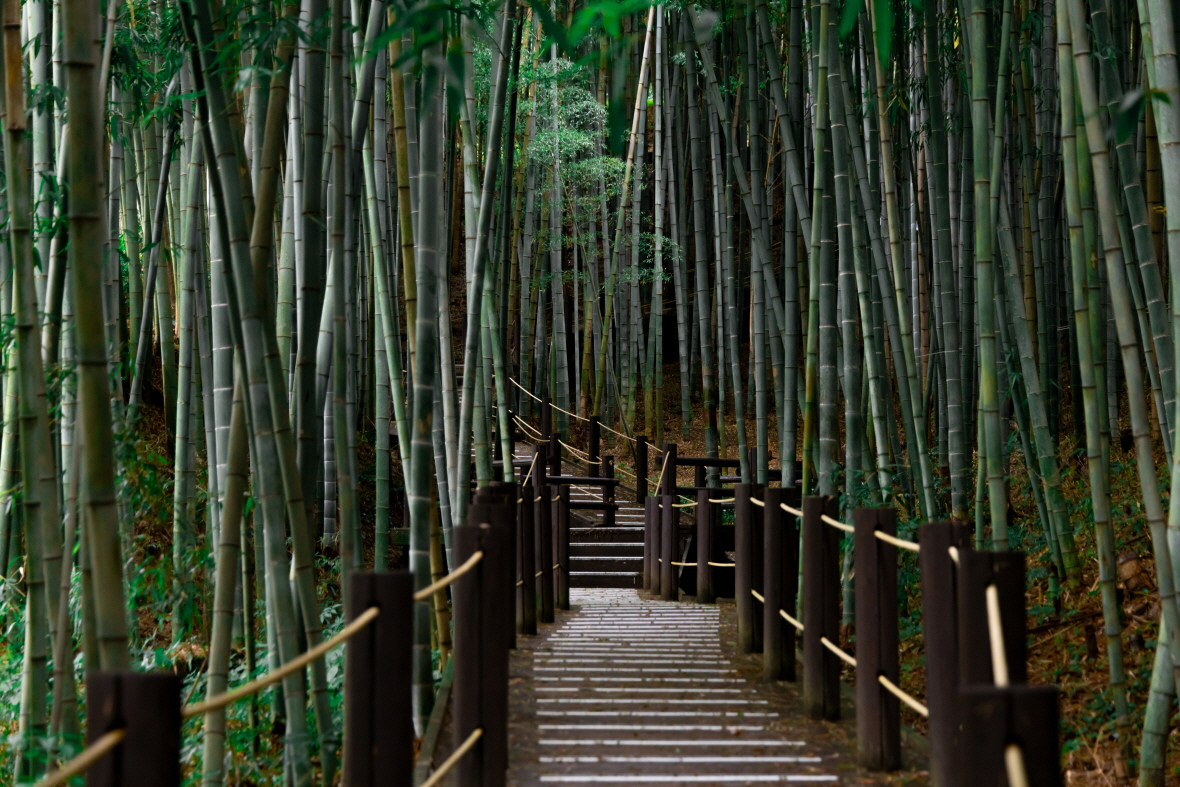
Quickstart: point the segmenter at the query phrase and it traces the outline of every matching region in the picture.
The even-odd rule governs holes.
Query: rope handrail
[[[879,674],[878,679],[879,683],[891,693],[912,709],[924,717],[929,718],[929,709],[923,704],[907,693],[885,676]],[[1012,787],[1016,787],[1013,783]]]
[[[619,432],[608,426],[600,422],[599,426],[603,429],[616,435],[632,442],[637,442],[635,439],[621,432]],[[658,449],[653,449],[661,453],[663,452]]]
[[[736,567],[736,564],[732,562],[726,563],[707,561],[707,565],[714,567]]]
[[[785,503],[780,503],[780,508],[788,513],[797,517],[801,517],[804,515],[802,510],[789,506]]]
[[[710,504],[722,504],[735,502],[737,500],[733,497],[728,498],[722,498],[710,499]]]
[[[483,728],[477,728],[419,787],[435,787],[449,771],[475,744],[483,734]]]
[[[520,385],[516,380],[511,377],[507,378],[518,388],[537,401],[544,403],[544,401],[540,398]],[[583,421],[587,421],[588,419],[563,409],[552,402],[549,403],[552,408],[557,410],[570,416]]]
[[[693,501],[691,502],[672,504],[672,508],[684,508],[693,507],[698,505],[698,501]]]
[[[532,462],[531,463],[529,469],[521,483],[522,488],[527,485],[536,465],[539,454],[534,453]]]
[[[953,546],[948,547],[948,553],[954,563],[957,565],[959,564],[959,552],[957,548]]]
[[[918,543],[899,538],[880,531],[874,531],[874,535],[880,540],[890,544],[896,547],[916,552],[920,552],[920,547]]]
[[[53,772],[47,775],[36,783],[35,787],[57,787],[66,783],[72,778],[82,773],[122,741],[126,734],[126,730],[121,728],[105,733],[84,750]]]
[[[588,452],[583,452],[579,449],[559,439],[558,441],[560,445],[575,453],[579,459],[589,461],[589,456]]]
[[[857,662],[855,658],[844,651],[832,642],[826,637],[821,637],[820,640],[823,645],[849,665],[853,667],[857,667]]]
[[[376,618],[380,612],[379,607],[370,607],[333,637],[268,673],[233,690],[220,694],[201,702],[186,705],[181,711],[181,716],[185,719],[201,715],[213,710],[224,707],[253,694],[269,685],[278,682],[306,666],[349,639]]]
[[[414,601],[424,601],[428,599],[436,592],[444,589],[479,563],[484,555],[483,550],[473,553],[470,558],[457,568],[442,578],[414,594]]]
[[[659,475],[657,478],[655,486],[657,490],[661,487],[664,474],[670,454],[665,454],[664,458]]]
[[[1005,764],[1010,787],[1028,787],[1029,783],[1025,767],[1022,749],[1018,744],[1012,743],[1005,748]]]
[[[765,602],[764,596],[757,591],[751,588],[751,592],[752,596],[760,602]]]
[[[543,436],[540,431],[534,428],[524,420],[518,416],[514,415],[513,417],[517,424],[527,430],[532,434],[536,436],[539,440],[543,440]]]
[[[852,526],[837,520],[825,514],[821,514],[821,520],[825,523],[838,529],[847,532],[855,532],[855,528]]]
[[[765,507],[765,504],[763,500],[752,497],[750,497],[749,502],[759,507]]]
[[[687,567],[691,566],[694,567],[698,565],[696,562],[680,562],[672,561],[670,565],[676,566]]]
[[[1009,675],[1005,649],[998,590],[995,584],[989,584],[985,591],[990,646],[993,668],[995,686],[1002,688],[1010,685]]]
[[[805,626],[798,620],[790,615],[784,610],[780,608],[779,613],[784,619],[798,630],[803,631]]]

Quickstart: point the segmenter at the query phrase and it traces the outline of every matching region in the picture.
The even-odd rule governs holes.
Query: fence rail
[[[796,679],[796,638],[802,639],[803,709],[814,718],[838,719],[840,673],[847,668],[855,675],[858,759],[870,769],[891,770],[901,767],[901,708],[929,719],[931,782],[936,785],[992,785],[1006,781],[1010,786],[1057,787],[1061,784],[1056,687],[1027,685],[1023,554],[973,551],[968,526],[944,522],[921,525],[916,542],[897,535],[897,515],[892,509],[856,509],[849,522],[838,519],[834,498],[799,498],[797,490],[737,483],[732,498],[720,498],[715,490],[701,490],[695,503],[696,527],[682,528],[675,500],[664,483],[660,495],[645,500],[645,588],[667,600],[680,600],[680,584],[695,585],[698,604],[716,601],[713,569],[733,567],[739,649],[762,654],[764,679]],[[924,698],[900,687],[898,577],[900,555],[907,553],[917,558],[922,587],[922,612],[926,655]],[[855,550],[855,653],[840,645],[842,542]],[[734,505],[734,563],[719,561],[719,505],[722,501]],[[665,454],[676,462],[673,445]],[[690,557],[671,559],[684,551]]]

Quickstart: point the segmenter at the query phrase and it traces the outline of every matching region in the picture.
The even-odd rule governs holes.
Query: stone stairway
[[[836,761],[812,740],[784,727],[777,706],[770,704],[760,685],[741,676],[722,646],[719,607],[647,600],[631,589],[571,590],[574,611],[543,633],[541,641],[530,642],[514,672],[512,752],[508,784],[514,787],[554,784],[745,785],[773,782],[836,783]]]
[[[635,494],[633,490],[620,487],[616,489],[616,503],[620,506],[615,516],[615,524],[611,526],[604,525],[605,512],[581,509],[573,511],[570,539],[570,588],[642,588],[644,525],[644,512],[642,506],[635,503]],[[571,485],[570,501],[596,502],[601,501],[601,487]],[[563,473],[570,475],[585,475],[586,469],[580,463],[568,461],[563,464]],[[516,453],[516,459],[531,459],[531,451],[521,446]]]

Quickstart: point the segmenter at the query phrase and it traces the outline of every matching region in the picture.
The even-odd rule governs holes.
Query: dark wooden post
[[[821,520],[823,513],[834,518],[837,512],[835,497],[806,497],[803,501],[803,612],[804,636],[803,653],[804,673],[803,702],[805,711],[810,718],[834,720],[839,718],[839,677],[843,662],[822,643],[822,637],[834,643],[839,643],[839,600],[840,592],[838,531]]]
[[[510,648],[515,648],[515,629],[513,622],[512,590],[514,583],[511,560],[516,504],[518,494],[514,483],[494,481],[489,485],[478,489],[468,512],[468,524],[491,523],[496,529],[497,546],[502,550],[502,559],[494,564],[498,573],[492,580],[497,588],[502,588],[504,601],[498,601],[496,608],[497,616],[495,626],[505,633],[505,641]]]
[[[643,503],[648,494],[648,462],[649,446],[646,436],[640,435],[635,438],[636,442],[635,451],[636,461],[635,466],[637,503]]]
[[[607,455],[601,459],[602,478],[615,478],[615,472],[613,463],[614,459],[613,455]],[[615,489],[614,485],[607,484],[602,487],[602,503],[614,505],[615,499]],[[603,511],[603,526],[616,526],[616,520],[615,509],[612,507]]]
[[[754,617],[759,617],[754,596],[750,592],[754,587],[754,536],[750,519],[754,518],[753,505],[748,499],[754,490],[754,484],[734,484],[734,604],[737,610],[737,647],[746,655],[759,650],[754,648],[756,623]]]
[[[992,662],[985,590],[994,583],[998,592],[1008,673],[1010,684],[1027,683],[1027,645],[1024,564],[1024,554],[1012,552],[979,552],[972,550],[960,550],[957,603],[958,607],[959,671],[960,685],[991,684],[995,678]]]
[[[655,561],[655,542],[653,534],[653,526],[656,521],[656,514],[658,510],[655,506],[659,499],[648,495],[644,501],[644,541],[643,564],[643,590],[651,593],[653,573],[652,566]]]
[[[959,747],[958,760],[955,769],[955,784],[965,787],[991,787],[1006,783],[1005,751],[1008,745],[1014,743],[1020,747],[1029,787],[1061,787],[1058,694],[1057,686],[1041,685],[1015,685],[1001,688],[987,685],[970,685],[961,688],[958,703],[962,739],[972,745]]]
[[[92,744],[104,735],[118,729],[126,730],[123,741],[96,761],[87,771],[86,784],[91,787],[179,787],[181,780],[181,679],[177,674],[160,672],[144,673],[125,671],[94,671],[85,678],[88,716],[87,743]]]
[[[862,766],[874,770],[896,770],[901,764],[900,729],[900,701],[879,683],[878,676],[884,676],[895,684],[899,684],[897,576],[897,548],[875,537],[877,531],[896,536],[896,513],[891,509],[856,509],[853,514],[856,563],[855,581],[856,601],[856,705],[858,758]]]
[[[936,787],[950,787],[957,784],[954,756],[958,714],[959,665],[957,609],[957,568],[949,553],[950,547],[955,547],[960,555],[970,547],[970,528],[962,523],[939,522],[922,525],[919,529],[919,559],[926,669],[926,703],[930,712],[929,738],[931,783]]]
[[[413,576],[407,571],[381,573],[357,572],[349,577],[346,620],[350,622],[371,607],[380,608],[380,615],[346,642],[344,689],[345,737],[343,743],[343,783],[353,787],[375,787],[386,784],[408,787],[412,784],[414,731],[412,717],[410,682],[404,678],[411,673],[411,648]]]
[[[552,573],[552,533],[550,491],[549,486],[546,482],[547,447],[544,443],[534,446],[537,457],[533,472],[533,487],[532,491],[535,509],[534,523],[535,527],[533,570],[535,579],[539,579],[540,608],[538,622],[549,623],[554,621],[554,603]]]
[[[697,505],[695,509],[697,568],[697,588],[696,599],[698,603],[714,604],[716,600],[713,582],[713,567],[709,564],[713,557],[713,537],[714,505],[710,503],[711,491],[706,489],[698,489],[696,497]]]
[[[671,564],[677,560],[678,535],[678,510],[672,506],[677,499],[669,494],[662,496],[661,524],[661,549],[660,582],[661,598],[666,601],[679,601],[679,590],[676,567]]]
[[[795,680],[795,627],[782,617],[780,610],[794,616],[797,578],[797,553],[798,533],[794,517],[782,509],[781,504],[797,494],[794,490],[767,487],[764,492],[762,552],[764,602],[761,606],[763,629],[763,677],[765,681]],[[752,512],[756,518],[759,512]],[[756,604],[755,615],[759,611]]]
[[[560,440],[561,436],[561,432],[555,431],[550,436],[548,453],[549,461],[549,474],[553,476],[560,476],[562,473],[562,448]]]
[[[557,492],[554,506],[556,531],[554,548],[555,590],[555,608],[563,610],[570,610],[570,515],[570,485],[562,485],[554,488]]]
[[[600,470],[599,466],[601,437],[600,418],[597,414],[589,417],[588,426],[588,474],[591,478],[599,476]]]
[[[464,786],[503,787],[506,777],[507,759],[508,650],[500,625],[507,612],[507,595],[498,561],[504,561],[508,555],[510,532],[504,522],[459,525],[454,528],[456,559],[463,562],[480,549],[484,557],[470,573],[451,586],[455,615],[455,661],[453,705],[452,712],[455,746],[461,745],[478,728],[484,732],[470,752],[455,765],[455,784]],[[477,520],[483,512],[471,510]]]
[[[531,483],[521,487],[520,497],[521,501],[518,507],[517,574],[517,632],[521,635],[535,635],[537,631],[537,595],[535,559],[536,550],[535,513],[536,508],[532,501],[536,497],[535,486]],[[533,473],[537,472],[534,464]]]
[[[663,497],[654,495],[649,497],[652,502],[652,518],[651,522],[652,542],[651,565],[651,579],[650,592],[654,595],[661,595],[663,545]]]
[[[676,471],[677,449],[676,444],[665,443],[664,448],[664,456],[661,461],[662,473],[660,494],[676,496]]]
[[[706,486],[706,468],[702,465],[698,465],[694,467],[694,487],[698,488],[698,489]]]
[[[552,409],[549,396],[542,397],[540,412],[540,431],[541,437],[545,440],[549,440],[552,433]]]
[[[763,680],[770,682],[781,680],[784,660],[783,645],[783,627],[779,624],[784,622],[778,612],[781,607],[782,543],[783,534],[781,524],[785,514],[780,506],[783,490],[779,488],[766,488],[762,495],[764,506],[760,512],[753,512],[753,516],[762,515],[763,529],[761,560],[763,567],[763,604],[755,606],[755,614],[761,612],[763,624]]]

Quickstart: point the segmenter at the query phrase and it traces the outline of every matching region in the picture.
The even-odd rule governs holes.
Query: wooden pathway
[[[780,716],[737,671],[723,651],[718,606],[643,600],[635,589],[571,589],[571,612],[531,643],[518,642],[524,649],[513,668],[510,785],[571,784],[741,785],[774,782],[837,782],[831,755],[818,757],[806,741],[789,739],[770,727]]]

